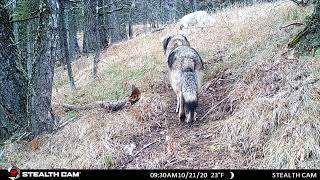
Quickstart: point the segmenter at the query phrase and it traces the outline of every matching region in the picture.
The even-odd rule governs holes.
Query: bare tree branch
[[[123,10],[124,6],[120,7],[122,8],[119,8],[109,11],[104,12],[107,14],[115,13],[114,12]]]
[[[309,1],[310,0],[290,0],[300,6],[304,6],[303,7],[308,5]]]
[[[39,18],[38,14],[37,16],[30,17],[23,19],[13,20],[9,22],[13,23],[21,22],[28,21],[34,19]]]
[[[97,8],[99,9],[106,8],[114,4],[113,2],[111,3],[110,3],[100,7]],[[126,4],[122,4],[122,8],[132,6],[127,4]]]
[[[69,2],[74,3],[79,3],[83,1],[78,0],[68,0]]]

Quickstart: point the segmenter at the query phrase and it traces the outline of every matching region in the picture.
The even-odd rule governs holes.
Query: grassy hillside
[[[90,76],[93,57],[82,57],[73,64],[77,89],[73,91],[69,90],[66,71],[61,68],[56,69],[54,93],[53,98],[54,110],[62,122],[72,120],[71,122],[55,133],[46,135],[34,140],[30,143],[22,141],[8,144],[4,147],[4,161],[16,163],[20,168],[320,168],[320,61],[320,57],[296,57],[286,50],[287,42],[304,27],[297,27],[280,30],[281,27],[294,22],[302,22],[307,15],[311,13],[311,9],[298,7],[290,1],[280,1],[273,3],[259,4],[248,7],[232,7],[212,15],[215,20],[213,25],[203,30],[194,30],[188,37],[192,46],[197,49],[205,62],[205,75],[197,117],[202,120],[192,124],[179,124],[175,110],[175,96],[168,82],[165,56],[162,51],[161,40],[166,34],[177,33],[179,28],[175,25],[171,25],[163,31],[139,36],[131,40],[113,45],[102,53],[102,60],[99,66],[98,80],[92,81]],[[112,113],[99,109],[82,112],[65,112],[61,103],[84,104],[98,100],[115,100],[128,95],[132,84],[136,85],[142,92],[142,99],[130,109]]]

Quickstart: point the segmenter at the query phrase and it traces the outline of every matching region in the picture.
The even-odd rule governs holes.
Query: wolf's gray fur
[[[176,110],[179,114],[179,118],[182,119],[187,115],[186,122],[190,122],[196,119],[195,115],[195,111],[198,105],[198,94],[200,90],[202,81],[203,65],[203,61],[198,53],[195,49],[188,46],[183,46],[183,45],[176,48],[169,54],[167,62],[169,67],[169,73],[170,81],[171,85],[177,96],[177,105]]]
[[[180,34],[176,35],[167,36],[163,41],[163,46],[164,54],[167,56],[176,48],[183,45],[186,46],[190,46],[190,44],[186,37]]]

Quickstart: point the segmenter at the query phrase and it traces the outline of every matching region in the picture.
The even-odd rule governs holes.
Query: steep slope
[[[128,41],[116,44],[103,52],[98,74],[99,79],[93,83],[90,79],[92,57],[83,58],[73,64],[77,89],[74,93],[70,91],[66,82],[66,73],[61,69],[56,69],[55,89],[53,101],[56,113],[65,121],[73,120],[59,131],[39,138],[30,143],[22,141],[5,145],[5,161],[13,162],[22,168],[319,168],[320,117],[320,64],[319,57],[290,57],[286,48],[287,42],[299,31],[299,27],[283,30],[278,28],[293,22],[302,21],[311,9],[301,9],[289,1],[279,1],[274,3],[259,4],[248,7],[235,7],[213,14],[215,24],[207,28],[194,30],[188,37],[192,46],[196,48],[205,61],[205,76],[198,114],[199,121],[191,124],[179,124],[175,111],[175,96],[168,82],[165,58],[163,54],[160,41],[165,34],[178,32],[178,27],[172,25],[163,31],[140,36]],[[130,92],[131,84],[138,86],[142,91],[142,100],[130,109],[114,113],[109,113],[100,109],[83,112],[64,112],[61,105],[63,102],[82,104],[97,100],[121,98]]]

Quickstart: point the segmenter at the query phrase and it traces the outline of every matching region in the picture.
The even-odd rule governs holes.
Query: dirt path
[[[229,89],[235,81],[227,77],[226,73],[222,72],[205,84],[199,99],[199,104],[197,117],[198,121],[189,124],[183,122],[179,123],[177,113],[175,113],[176,101],[175,95],[168,82],[164,80],[153,86],[156,93],[161,97],[160,104],[168,104],[165,108],[160,111],[154,119],[148,119],[143,125],[147,132],[138,133],[134,134],[129,137],[129,141],[136,145],[136,152],[140,152],[131,156],[125,156],[118,160],[117,164],[117,168],[158,168],[162,169],[183,168],[230,168],[243,167],[244,160],[229,152],[219,138],[219,127],[223,118],[231,114],[235,107],[231,107],[228,99]],[[212,112],[201,121],[199,121],[213,106],[216,106]]]

